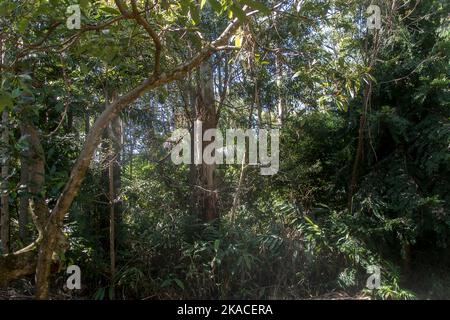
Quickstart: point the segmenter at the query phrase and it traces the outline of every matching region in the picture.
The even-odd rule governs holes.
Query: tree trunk
[[[27,151],[22,156],[27,161],[29,175],[28,176],[27,189],[30,195],[30,204],[33,220],[38,230],[39,236],[35,243],[39,245],[38,252],[38,256],[36,268],[36,274],[50,273],[53,257],[53,249],[58,252],[58,248],[63,242],[64,237],[60,228],[51,228],[48,223],[49,219],[49,212],[46,201],[45,194],[43,194],[45,178],[45,157],[43,148],[40,141],[37,129],[31,123],[25,120],[21,125],[21,130],[22,138],[26,139],[27,143]],[[48,299],[48,277],[43,278],[36,276],[36,299]],[[43,255],[43,253],[50,248],[50,255]],[[49,242],[53,244],[49,248]]]
[[[348,209],[351,213],[353,209],[353,196],[357,186],[358,178],[359,166],[363,155],[364,143],[364,132],[366,121],[366,116],[368,109],[369,102],[371,93],[371,82],[369,81],[364,90],[362,114],[361,113],[358,134],[358,142],[354,161],[353,165],[351,178],[348,193]]]
[[[114,283],[115,273],[116,260],[115,251],[115,210],[114,205],[115,207],[114,176],[114,165],[113,160],[108,164],[109,178],[109,196],[110,200],[109,204],[110,210],[110,227],[109,231],[110,245],[110,266],[111,288],[111,299],[115,299],[115,287]]]
[[[116,225],[120,214],[121,206],[118,197],[121,184],[121,174],[120,155],[123,143],[123,135],[122,122],[120,117],[116,117],[110,124],[107,129],[110,148],[108,162],[109,212],[109,237],[110,267],[111,284],[112,292],[111,298],[115,299],[115,292],[114,285],[116,269]],[[117,99],[117,94],[113,91],[112,98],[113,101]]]
[[[84,127],[86,138],[90,130],[90,116],[88,108],[85,109],[84,120]]]
[[[0,255],[0,286],[4,286],[11,280],[19,278],[34,273],[36,268],[37,252],[37,248],[36,244],[34,244],[17,252],[4,255]]]
[[[9,125],[8,121],[9,117],[9,112],[6,107],[2,114],[2,125],[3,123],[2,139],[4,146],[3,148],[1,177],[2,179],[0,191],[1,191],[1,232],[2,252],[7,255],[10,251],[10,231],[9,202],[8,181],[7,181],[9,173]]]
[[[19,220],[18,218],[19,226],[19,237],[23,244],[28,240],[28,234],[27,229],[29,209],[29,202],[28,183],[29,171],[28,160],[26,156],[22,155],[20,157],[20,171],[21,169],[20,178],[20,186],[21,190],[19,202]]]
[[[284,116],[284,102],[282,86],[282,79],[283,73],[282,66],[281,53],[277,52],[275,57],[276,81],[277,97],[278,95],[277,102],[277,122],[279,126],[281,126],[283,122]]]
[[[206,130],[216,128],[217,123],[213,79],[213,73],[211,63],[211,58],[200,65],[198,76],[198,88],[196,106],[196,119],[202,121],[202,137]],[[200,216],[204,221],[209,222],[218,218],[217,201],[217,193],[215,179],[215,164],[206,164],[203,160],[203,163],[197,167],[197,197]],[[212,141],[204,141],[201,149],[202,152]]]

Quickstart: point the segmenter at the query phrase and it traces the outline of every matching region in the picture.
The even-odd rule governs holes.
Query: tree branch
[[[136,1],[132,0],[131,3],[133,14],[133,18],[145,29],[152,39],[155,45],[155,57],[154,70],[154,74],[157,75],[160,73],[160,60],[162,48],[161,42],[158,35],[157,34],[145,19],[139,13],[137,8]]]

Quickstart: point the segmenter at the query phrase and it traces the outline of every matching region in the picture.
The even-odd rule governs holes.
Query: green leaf
[[[245,22],[247,18],[245,13],[240,6],[234,3],[230,6],[230,10],[233,14],[235,16],[239,19],[240,22]]]
[[[174,281],[177,285],[179,287],[183,290],[185,289],[184,285],[182,281],[176,278],[175,277]]]
[[[0,92],[0,111],[4,111],[2,110],[6,107],[13,107],[13,100],[10,94],[6,92]]]
[[[190,6],[190,14],[191,18],[196,25],[200,23],[200,12],[199,8],[195,3],[191,3]]]
[[[12,98],[16,98],[20,96],[22,92],[20,89],[21,88],[17,88],[13,90],[11,94]]]
[[[215,251],[217,252],[219,248],[220,244],[220,240],[218,239],[217,238],[214,242],[214,251]]]
[[[97,300],[103,300],[105,295],[105,288],[101,288],[99,289],[98,289],[96,293],[94,295],[94,299]]]
[[[161,285],[162,288],[168,287],[170,285],[171,281],[171,279],[167,279],[163,281]]]
[[[23,74],[19,75],[19,77],[22,81],[25,80],[32,80],[31,76],[27,74]]]
[[[184,15],[187,15],[190,9],[190,2],[187,0],[180,0],[181,13]]]
[[[88,6],[90,2],[89,0],[79,0],[80,7],[84,9],[86,9]]]
[[[102,12],[103,11],[110,14],[116,15],[120,15],[120,13],[117,9],[110,7],[101,7],[99,8]]]
[[[28,19],[25,18],[21,19],[18,25],[18,29],[19,33],[21,33],[25,32],[26,29],[28,25],[29,19]]]
[[[13,10],[15,5],[13,3],[7,2],[2,2],[4,3],[0,3],[0,16],[5,16],[10,15]]]
[[[206,3],[206,0],[201,0],[200,5],[200,6],[201,11]]]
[[[112,300],[113,300],[113,295],[114,289],[115,288],[111,287],[109,289],[109,299]]]
[[[293,75],[292,80],[296,79],[297,77],[301,75],[302,72],[300,71],[298,71]]]
[[[236,47],[241,47],[242,45],[242,37],[240,35],[236,35],[234,38],[234,42]]]
[[[222,10],[222,5],[216,0],[208,0],[208,1],[210,4],[214,12],[216,12],[218,15]]]
[[[264,4],[260,2],[253,0],[241,0],[240,2],[246,5],[247,5],[253,9],[258,10],[262,13],[266,15],[270,14],[271,10]]]

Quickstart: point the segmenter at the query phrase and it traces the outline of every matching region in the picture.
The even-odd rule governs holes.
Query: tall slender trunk
[[[276,85],[277,93],[277,122],[279,126],[281,126],[283,122],[284,116],[284,102],[282,86],[282,81],[283,73],[281,55],[279,52],[277,52],[275,58]]]
[[[2,117],[3,130],[2,133],[2,140],[4,147],[2,158],[2,165],[1,176],[2,180],[1,185],[1,231],[2,251],[5,255],[10,252],[10,228],[9,205],[9,200],[8,183],[7,181],[9,173],[9,126],[8,122],[9,118],[9,112],[6,108],[3,110]]]
[[[353,205],[353,196],[357,186],[359,169],[361,158],[362,160],[364,145],[364,133],[366,121],[366,117],[372,89],[370,79],[369,82],[364,89],[362,115],[361,113],[358,132],[358,142],[354,161],[353,165],[351,178],[349,186],[348,195],[348,210],[352,213]]]
[[[189,182],[192,187],[190,195],[190,203],[189,210],[191,215],[198,215],[199,209],[198,205],[199,205],[197,198],[198,198],[198,191],[196,187],[197,182],[198,178],[197,167],[194,162],[194,152],[191,152],[191,156],[189,170]],[[189,74],[189,85],[187,91],[187,97],[189,106],[188,111],[190,129],[191,149],[193,151],[195,147],[194,142],[194,121],[196,117],[196,93],[192,87],[192,83],[193,79],[191,74]]]
[[[29,172],[28,159],[23,155],[21,155],[20,160],[20,169],[21,171],[20,176],[20,180],[21,192],[19,202],[19,216],[18,220],[19,224],[19,237],[23,244],[28,240],[28,234],[27,229],[29,210],[29,194],[27,190],[29,181],[28,180]]]
[[[196,109],[196,119],[202,121],[202,136],[205,131],[209,129],[216,128],[217,122],[213,80],[213,74],[211,62],[211,58],[201,64],[199,68],[198,89]],[[206,164],[204,161],[197,169],[198,174],[197,179],[198,185],[196,186],[197,190],[198,200],[201,218],[205,221],[212,221],[218,218],[217,200],[217,196],[215,176],[215,164]],[[202,142],[202,152],[212,142]]]
[[[257,110],[258,126],[259,130],[260,129],[263,127],[262,112],[261,105],[259,101],[259,90],[257,80],[255,77],[254,92],[254,102],[256,106]]]
[[[111,289],[111,299],[115,299],[115,285],[116,263],[116,242],[117,236],[116,227],[120,217],[121,205],[118,196],[121,184],[121,175],[120,154],[123,143],[123,136],[122,121],[120,116],[114,119],[107,128],[107,134],[109,142],[108,171],[109,217],[109,241],[110,263]],[[117,93],[113,90],[111,97],[113,101],[117,99]]]
[[[111,288],[111,299],[115,299],[115,283],[114,285],[115,277],[116,260],[115,249],[115,203],[114,180],[114,158],[112,158],[108,165],[109,181],[109,193],[110,223],[109,235],[110,241],[110,266]]]
[[[3,147],[1,159],[1,165],[0,202],[1,207],[0,210],[0,223],[1,227],[0,232],[0,239],[2,243],[2,252],[5,254],[10,252],[10,246],[9,239],[10,241],[9,200],[8,185],[7,180],[9,173],[9,126],[8,122],[9,118],[9,112],[7,108],[4,108],[2,115],[2,128],[3,126],[2,137]],[[0,35],[0,65],[3,65],[4,60],[3,40]],[[1,74],[0,79],[1,81]]]
[[[84,125],[85,135],[87,136],[90,130],[90,117],[89,110],[86,106],[84,117]]]
[[[148,159],[151,161],[155,161],[156,159],[157,150],[156,145],[155,124],[155,110],[154,108],[155,104],[154,99],[154,95],[150,94],[149,95],[149,106],[148,113],[147,130],[148,134],[147,136],[149,149],[148,152]]]
[[[129,156],[129,171],[130,179],[133,179],[133,155],[134,145],[133,138],[131,130],[129,136],[130,142],[129,153],[128,158]]]

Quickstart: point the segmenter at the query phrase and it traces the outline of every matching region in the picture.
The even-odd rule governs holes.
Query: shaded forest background
[[[333,294],[377,299],[450,298],[450,214],[449,3],[441,0],[369,1],[338,0],[260,1],[249,0],[81,1],[81,29],[68,29],[66,22],[71,1],[36,0],[32,1],[0,0],[1,215],[0,288],[6,297],[125,299],[301,299]],[[208,128],[280,129],[280,167],[277,175],[265,176],[245,159],[237,165],[173,165],[169,151],[178,142],[169,139],[174,130],[182,127],[191,131],[197,118]],[[66,289],[67,266],[74,264],[82,269],[82,290]],[[372,3],[381,7],[382,23],[380,30],[368,30],[366,10]],[[381,287],[372,291],[366,288],[368,266],[381,266]]]

